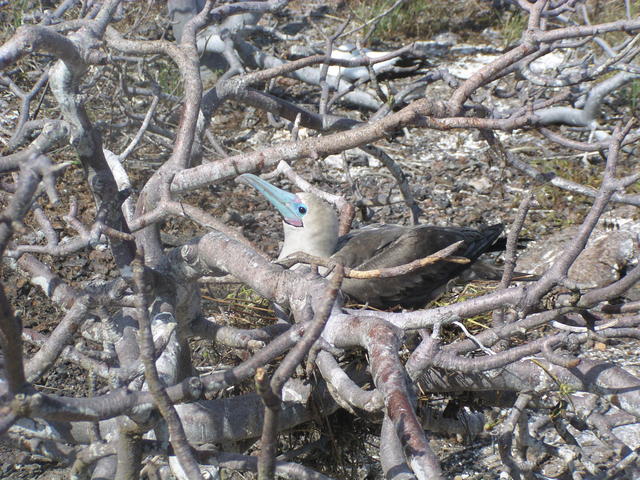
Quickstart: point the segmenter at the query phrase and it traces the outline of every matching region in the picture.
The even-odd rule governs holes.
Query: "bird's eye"
[[[307,213],[307,208],[304,206],[299,206],[298,208],[298,212],[303,215]]]

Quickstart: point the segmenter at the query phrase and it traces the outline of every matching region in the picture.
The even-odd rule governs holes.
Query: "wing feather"
[[[504,227],[500,224],[477,230],[466,228],[428,226],[405,227],[394,225],[386,225],[358,230],[340,239],[337,252],[331,257],[342,262],[346,266],[360,270],[368,270],[398,266],[409,263],[413,260],[426,257],[460,240],[464,242],[454,255],[467,257],[473,262],[494,243]],[[468,268],[470,264],[463,264],[441,261],[410,273],[398,277],[378,279],[344,279],[342,290],[347,294],[364,303],[383,308],[395,305],[406,307],[415,307],[424,306],[441,288]]]

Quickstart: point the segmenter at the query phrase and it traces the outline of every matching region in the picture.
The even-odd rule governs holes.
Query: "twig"
[[[0,344],[4,358],[2,363],[5,372],[8,391],[11,395],[15,395],[21,391],[25,385],[26,381],[23,362],[22,341],[22,323],[16,318],[4,291],[4,286],[0,283]]]
[[[411,213],[411,218],[413,225],[417,225],[419,221],[419,216],[423,213],[413,197],[407,176],[399,165],[388,155],[381,149],[371,145],[360,147],[361,150],[373,156],[382,162],[384,166],[388,169],[395,179],[401,192],[405,202]]]
[[[148,305],[145,292],[146,291],[145,272],[143,260],[143,254],[139,254],[133,267],[133,278],[136,289],[136,314],[139,326],[140,355],[145,367],[145,377],[158,409],[166,421],[169,431],[171,443],[181,466],[191,479],[203,479],[196,460],[191,451],[181,421],[163,384],[158,374],[155,362],[156,356],[148,309]]]
[[[465,242],[461,240],[429,256],[421,258],[405,264],[397,266],[371,270],[360,270],[344,267],[344,274],[345,278],[369,279],[374,278],[387,278],[405,275],[428,265],[442,261],[462,264],[466,264],[470,262],[469,258],[450,256]],[[314,265],[322,266],[332,270],[337,266],[341,264],[331,259],[327,259],[307,254],[303,252],[297,252],[287,257],[279,260],[276,263],[288,268],[298,263],[304,263]]]
[[[516,428],[522,415],[526,416],[525,410],[528,404],[532,399],[531,394],[520,394],[510,412],[508,417],[503,424],[501,433],[498,442],[500,457],[507,473],[511,475],[514,479],[521,479],[522,471],[521,466],[513,458],[511,451],[513,435]]]
[[[154,114],[156,109],[159,102],[159,96],[155,95],[153,98],[152,102],[136,135],[131,141],[124,151],[117,157],[121,162],[125,160],[139,143],[148,127]]]
[[[273,478],[275,469],[276,436],[282,389],[285,383],[290,377],[319,337],[329,317],[340,288],[343,278],[342,268],[338,267],[320,301],[319,307],[315,314],[310,326],[302,338],[287,355],[275,372],[269,386],[267,385],[265,372],[260,368],[256,374],[256,383],[257,389],[265,405],[265,412],[263,428],[261,439],[261,451],[258,463],[258,479],[263,480],[269,480]]]
[[[464,324],[458,321],[453,321],[452,324],[458,326],[463,332],[465,336],[473,341],[477,345],[479,349],[486,353],[488,355],[495,355],[496,353],[482,344],[482,342],[475,336],[468,331],[464,325]]]

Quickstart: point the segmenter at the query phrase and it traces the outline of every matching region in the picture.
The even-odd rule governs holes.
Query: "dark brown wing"
[[[458,241],[464,242],[454,255],[467,257],[473,262],[495,242],[504,227],[500,224],[477,230],[466,228],[425,226],[406,227],[394,225],[384,225],[377,228],[366,228],[352,233],[340,240],[337,251],[332,257],[349,267],[361,270],[367,270],[397,266],[409,263],[414,260],[428,256]],[[469,264],[463,264],[441,261],[405,275],[389,278],[360,280],[356,279],[344,279],[342,290],[355,299],[373,306],[383,308],[398,305],[408,308],[422,307],[437,294],[442,287],[469,267]]]

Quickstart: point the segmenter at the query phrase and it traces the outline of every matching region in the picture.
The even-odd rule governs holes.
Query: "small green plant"
[[[615,0],[601,0],[593,2],[586,2],[587,13],[592,24],[611,22],[627,16],[627,3],[628,5],[628,11],[630,18],[636,17],[640,11],[640,0],[632,0],[628,2],[622,2]],[[613,45],[620,43],[626,38],[627,34],[622,32],[612,32],[603,34],[601,38]]]
[[[378,21],[375,25],[374,36],[381,38],[388,38],[392,32],[396,32],[405,33],[409,21],[409,17],[414,14],[412,21],[427,14],[427,7],[426,3],[418,2],[409,2],[409,4],[402,5],[387,14]],[[364,23],[382,14],[391,8],[394,2],[391,0],[375,0],[371,2],[355,2],[353,9],[356,19]]]
[[[177,68],[174,64],[163,61],[157,63],[156,77],[155,79],[163,92],[175,95],[181,95],[182,91],[181,81],[179,72]]]
[[[640,80],[633,80],[629,85],[624,91],[625,95],[632,110],[636,115],[639,113],[638,111],[640,104]]]
[[[27,0],[19,0],[14,2],[11,8],[8,9],[9,14],[7,19],[9,24],[15,29],[19,27],[23,24],[23,20],[24,12],[27,11]]]
[[[505,45],[510,45],[517,42],[521,37],[527,25],[527,16],[520,11],[506,12],[501,32],[504,39]]]
[[[490,25],[497,23],[499,19],[493,10],[481,2],[455,2],[436,0],[430,2],[414,0],[405,2],[386,14],[376,22],[372,23],[368,28],[375,28],[371,35],[371,40],[390,41],[397,41],[403,37],[410,38],[428,39],[438,33],[448,31],[455,32],[464,35],[466,30],[480,31]],[[394,4],[395,0],[375,0],[371,1],[353,0],[348,3],[348,7],[355,18],[357,24],[364,24],[389,10]]]

